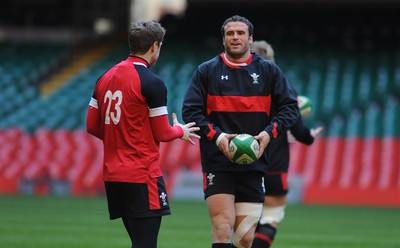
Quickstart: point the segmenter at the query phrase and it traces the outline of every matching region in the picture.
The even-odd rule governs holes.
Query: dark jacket
[[[182,113],[183,119],[186,123],[195,122],[200,128],[199,133],[202,137],[200,144],[203,171],[240,171],[253,170],[265,172],[267,165],[266,153],[255,163],[246,166],[233,164],[220,152],[215,142],[221,133],[235,134],[246,133],[254,136],[265,130],[274,139],[293,125],[299,116],[297,109],[297,102],[295,93],[280,69],[277,65],[253,53],[250,61],[245,65],[232,64],[221,54],[199,66],[192,77],[184,98]],[[271,107],[275,108],[272,112]]]

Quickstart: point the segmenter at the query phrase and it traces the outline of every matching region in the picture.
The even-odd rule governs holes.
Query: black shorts
[[[265,174],[264,184],[265,188],[265,195],[270,196],[282,196],[287,195],[288,191],[288,182],[287,178],[288,174],[287,172],[270,172]]]
[[[171,214],[165,184],[162,176],[157,178],[152,179],[151,178],[147,184],[143,183],[110,182],[105,182],[105,186],[110,219],[114,219],[122,217],[130,217],[137,218],[162,216]]]
[[[264,202],[264,190],[263,179],[264,173],[255,171],[246,172],[240,171],[234,171],[236,172],[228,171],[209,171],[207,172],[203,172],[203,182],[205,198],[215,194],[220,194],[222,193],[235,195],[235,202]]]

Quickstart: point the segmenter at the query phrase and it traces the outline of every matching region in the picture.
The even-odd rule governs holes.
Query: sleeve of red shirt
[[[89,106],[87,113],[86,122],[86,128],[87,132],[96,137],[102,140],[103,139],[103,135],[101,129],[100,120],[101,122],[100,114],[99,110],[93,107]]]
[[[168,119],[168,115],[163,115],[159,116],[151,117],[150,120],[151,127],[155,138],[158,142],[168,142],[181,137],[184,135],[183,129],[179,126],[171,126]]]

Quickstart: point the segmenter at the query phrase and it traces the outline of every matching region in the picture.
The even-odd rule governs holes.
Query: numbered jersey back
[[[128,59],[116,65],[106,72],[97,82],[92,101],[96,101],[98,110],[100,111],[103,132],[104,152],[104,163],[105,167],[104,174],[105,181],[125,180],[127,178],[135,178],[134,182],[140,182],[147,179],[145,177],[147,171],[155,175],[162,175],[158,165],[158,148],[159,144],[155,141],[150,124],[149,118],[156,116],[168,114],[166,105],[167,99],[167,91],[164,83],[159,77],[149,70],[147,62],[137,57],[130,56]]]

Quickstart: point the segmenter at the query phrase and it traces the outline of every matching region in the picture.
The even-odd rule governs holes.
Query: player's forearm
[[[167,115],[161,115],[163,116],[150,117],[150,122],[154,137],[158,142],[168,142],[181,137],[184,135],[183,129],[181,127],[177,126],[171,126],[169,122],[168,117]]]
[[[311,145],[314,141],[314,137],[312,136],[309,128],[305,126],[304,122],[301,116],[300,116],[296,122],[291,128],[290,130],[292,134],[295,138],[298,141],[307,145]]]

